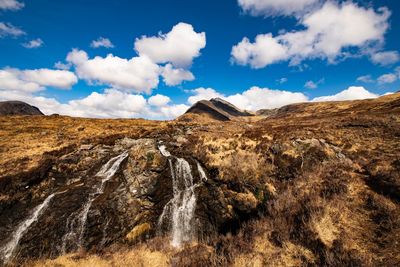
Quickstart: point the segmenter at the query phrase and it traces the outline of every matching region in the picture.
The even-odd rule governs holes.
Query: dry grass
[[[188,156],[200,161],[207,169],[211,185],[222,193],[214,195],[222,198],[220,212],[229,211],[235,231],[220,231],[207,238],[204,244],[194,244],[179,251],[166,247],[167,241],[155,238],[142,245],[123,250],[110,251],[100,255],[65,255],[53,260],[43,260],[36,262],[34,266],[271,266],[400,266],[400,165],[400,93],[375,100],[349,102],[300,104],[287,107],[286,113],[281,110],[277,115],[258,121],[236,121],[219,123],[195,116],[187,116],[176,121],[163,123],[138,120],[92,120],[63,117],[50,118],[6,117],[0,119],[0,151],[7,156],[0,159],[0,176],[16,173],[20,169],[31,168],[39,163],[45,152],[53,151],[69,145],[81,145],[88,139],[114,139],[118,136],[144,136],[162,139],[175,144],[173,154]],[[7,195],[0,195],[0,201],[6,201]]]
[[[126,251],[113,253],[108,255],[101,256],[97,255],[86,255],[70,254],[59,257],[53,260],[41,260],[33,263],[29,263],[28,266],[39,267],[77,267],[81,266],[100,267],[106,267],[110,266],[121,267],[159,267],[169,266],[169,256],[163,253],[156,251],[152,251],[144,247]]]
[[[113,120],[107,119],[89,119],[60,116],[0,116],[0,154],[8,156],[0,157],[0,178],[5,175],[12,175],[23,168],[26,171],[38,166],[44,154],[63,149],[72,145],[84,144],[97,139],[107,140],[116,136],[139,136],[150,130],[155,129],[161,130],[167,123],[137,119],[132,119],[128,120],[118,119]]]

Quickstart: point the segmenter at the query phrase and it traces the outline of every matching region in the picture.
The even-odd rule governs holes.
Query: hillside
[[[4,101],[0,102],[0,115],[44,115],[38,108],[21,101]]]
[[[250,115],[220,101],[201,101],[194,105],[188,115],[202,117],[167,121],[82,119],[62,116],[0,116],[0,235],[5,237],[0,253],[3,263],[31,266],[305,266],[400,266],[400,128],[400,92],[372,100],[294,104],[276,110],[265,117],[247,121],[231,119]]]
[[[199,114],[205,117],[213,119],[222,121],[226,121],[231,120],[235,118],[242,117],[252,116],[254,115],[246,111],[243,111],[238,108],[230,103],[222,99],[218,98],[216,98],[209,100],[202,100],[196,103],[191,107],[187,111],[181,118],[181,119],[185,117],[185,115],[190,114]]]

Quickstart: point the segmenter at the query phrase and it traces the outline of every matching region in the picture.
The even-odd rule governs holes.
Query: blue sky
[[[70,115],[96,117],[126,117],[171,118],[180,114],[196,100],[218,96],[224,97],[240,107],[252,110],[259,108],[273,108],[294,102],[311,101],[323,96],[327,100],[337,100],[373,97],[400,89],[399,50],[400,3],[394,0],[356,1],[345,1],[300,0],[294,5],[287,0],[191,1],[178,0],[166,1],[121,1],[84,0],[80,1],[48,0],[0,0],[0,100],[19,99],[37,105],[47,113],[57,112]],[[153,81],[141,81],[137,84],[129,81],[144,78],[138,74],[155,66],[151,71],[162,72],[167,65],[173,70],[180,70],[174,80],[167,85],[162,74],[149,77]],[[67,55],[73,50],[87,53],[86,62],[97,56],[102,60],[109,54],[118,58],[118,62],[101,60],[88,65],[66,60]],[[149,57],[151,62],[148,67],[121,67],[126,74],[119,77],[119,65],[135,57]],[[147,41],[153,37],[163,41],[177,24],[177,36],[184,36],[159,49]],[[90,43],[102,37],[108,39],[112,47],[93,47]],[[133,48],[137,37],[144,41],[140,53]],[[108,77],[104,71],[115,67],[116,77]],[[182,43],[181,51],[173,51],[174,42]],[[63,70],[55,73],[57,61],[64,64]],[[286,33],[300,33],[299,39],[294,40]],[[349,28],[354,32],[340,32]],[[153,95],[162,95],[149,101]],[[312,41],[303,42],[308,36]],[[109,64],[99,70],[101,64]],[[344,94],[332,98],[340,92]]]

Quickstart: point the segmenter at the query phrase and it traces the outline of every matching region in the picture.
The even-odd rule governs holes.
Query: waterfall
[[[196,162],[198,171],[200,175],[201,180],[206,181],[207,181],[207,177],[205,173],[205,172],[201,166],[199,162]]]
[[[159,219],[159,229],[166,223],[170,223],[169,227],[171,228],[171,245],[175,247],[180,247],[183,243],[195,240],[196,236],[194,224],[194,216],[197,198],[196,197],[195,190],[201,183],[194,183],[190,164],[185,159],[172,156],[166,149],[167,148],[163,145],[159,147],[159,149],[162,155],[168,158],[172,180],[173,192],[173,198],[165,205],[162,213]],[[200,181],[207,179],[204,171],[198,163],[198,169],[200,176]]]
[[[57,193],[53,193],[46,198],[41,204],[34,208],[34,209],[29,217],[18,225],[16,229],[12,235],[12,239],[7,243],[0,250],[4,263],[6,263],[10,260],[14,253],[14,252],[18,245],[20,240],[23,236],[28,230],[31,225],[38,220],[38,219],[43,213],[48,206],[51,200]]]
[[[124,159],[128,158],[128,152],[126,151],[121,154],[117,156],[110,159],[100,170],[96,175],[96,177],[101,177],[102,179],[100,184],[95,187],[94,192],[90,193],[87,202],[83,205],[81,209],[73,213],[68,217],[66,225],[67,230],[65,234],[62,239],[62,246],[61,250],[64,255],[67,251],[68,244],[72,245],[73,247],[80,248],[82,247],[83,239],[84,234],[88,215],[88,213],[95,199],[104,192],[106,182],[112,178],[119,168]]]

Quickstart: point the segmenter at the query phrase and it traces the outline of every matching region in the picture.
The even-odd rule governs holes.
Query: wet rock
[[[0,236],[5,236],[5,240],[9,240],[13,234],[14,226],[26,219],[27,215],[49,195],[55,192],[63,192],[56,194],[47,208],[34,224],[25,232],[20,241],[15,255],[21,258],[43,256],[49,257],[62,253],[62,241],[68,230],[67,224],[77,215],[81,213],[93,193],[94,189],[101,183],[101,178],[95,174],[113,157],[120,154],[124,151],[128,151],[128,159],[122,162],[111,179],[104,184],[104,190],[93,198],[86,220],[83,225],[82,240],[81,244],[83,249],[98,249],[114,242],[135,242],[148,235],[154,233],[154,227],[160,212],[160,203],[164,203],[170,198],[170,178],[163,175],[168,172],[167,161],[160,154],[156,145],[156,141],[152,139],[131,139],[125,138],[117,141],[114,145],[86,144],[81,146],[76,150],[55,158],[49,172],[44,174],[42,181],[38,184],[29,184],[29,188],[24,188],[24,192],[9,198],[4,198],[0,205],[0,210],[13,211],[0,214],[0,221],[5,225],[0,227]],[[71,243],[65,247],[67,253],[77,249],[76,244]],[[78,227],[77,224],[70,227]]]

